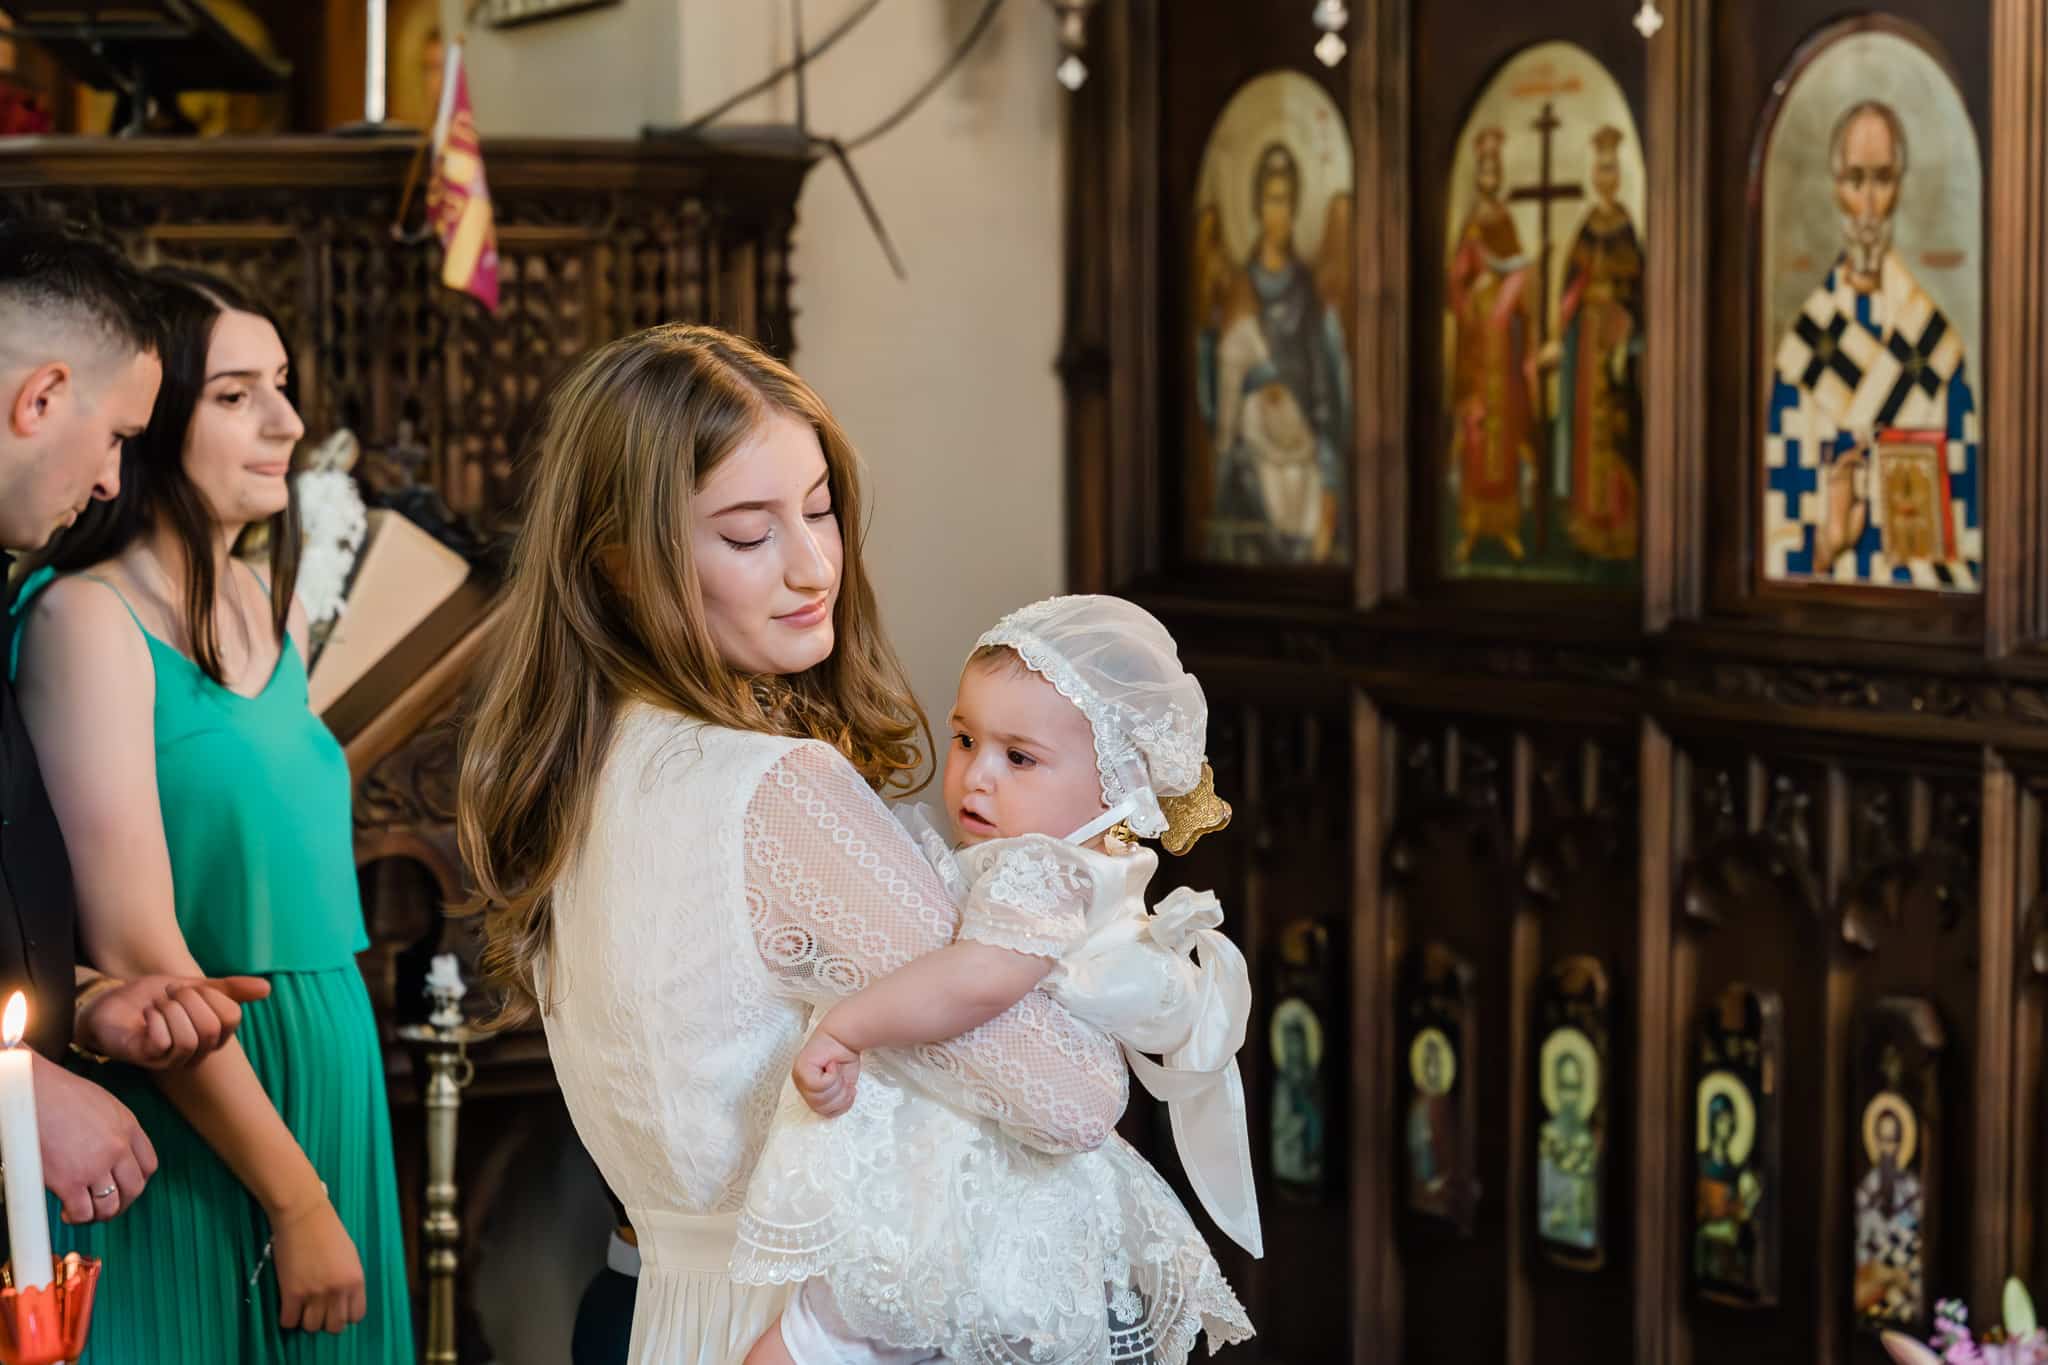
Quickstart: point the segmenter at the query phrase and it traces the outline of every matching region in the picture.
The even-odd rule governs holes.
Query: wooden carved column
[[[2048,76],[2039,57],[2048,43],[2048,10],[2027,0],[1991,0],[1993,183],[1991,187],[1988,297],[1996,301],[1987,321],[1988,368],[1999,381],[1986,415],[1990,450],[2005,453],[1987,509],[1986,535],[2008,547],[1987,583],[1987,653],[2003,657],[2048,630],[2048,547],[2044,547],[2044,518],[2048,518],[2048,478],[2039,455],[2048,436],[2048,388],[2035,381],[2048,343]]]

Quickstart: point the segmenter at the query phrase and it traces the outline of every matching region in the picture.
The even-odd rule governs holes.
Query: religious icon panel
[[[1275,975],[1275,1003],[1268,1028],[1272,1071],[1270,1151],[1271,1176],[1279,1193],[1294,1201],[1313,1203],[1324,1197],[1330,1181],[1329,1079],[1334,1060],[1327,1055],[1324,1016],[1328,1009],[1330,964],[1327,929],[1306,919],[1291,922],[1280,936],[1280,966]]]
[[[1506,61],[1471,107],[1458,141],[1449,187],[1441,400],[1447,443],[1439,478],[1441,567],[1450,577],[1629,585],[1638,578],[1641,518],[1645,167],[1642,146],[1626,97],[1613,75],[1582,47],[1555,40],[1527,47]]]
[[[1759,369],[1763,399],[1761,573],[1766,581],[1974,593],[1981,589],[1983,558],[1981,411],[1983,175],[1975,134],[1960,91],[1934,55],[1900,33],[1848,30],[1802,60],[1768,129],[1761,174]]]
[[[1446,1221],[1466,1235],[1471,1232],[1479,1192],[1473,1157],[1476,1079],[1472,1048],[1476,1035],[1473,1025],[1473,968],[1445,944],[1431,942],[1412,955],[1403,1002],[1404,1138],[1406,1157],[1406,1205],[1414,1213]]]
[[[1776,1304],[1779,1278],[1778,1252],[1781,1206],[1778,1078],[1781,1072],[1782,1004],[1776,994],[1732,983],[1705,1011],[1695,1049],[1695,1210],[1692,1264],[1695,1282],[1704,1296],[1739,1307],[1760,1307]]]
[[[1605,1261],[1603,1205],[1610,1114],[1608,1090],[1611,1007],[1607,973],[1596,957],[1572,957],[1559,962],[1546,977],[1537,999],[1537,1089],[1544,1111],[1537,1135],[1537,1233],[1539,1246],[1551,1261],[1576,1269],[1598,1269]]]
[[[1275,71],[1253,78],[1235,93],[1212,128],[1202,160],[1196,193],[1190,289],[1194,410],[1187,446],[1187,523],[1192,557],[1212,563],[1276,566],[1337,564],[1350,558],[1348,501],[1353,420],[1351,312],[1353,153],[1344,116],[1326,90],[1299,72]]]
[[[1931,1002],[1903,996],[1877,1002],[1860,1024],[1853,1081],[1852,1170],[1856,1175],[1854,1202],[1854,1308],[1858,1324],[1867,1329],[1924,1332],[1930,1325],[1929,1267],[1934,1264],[1939,1229],[1940,1115],[1939,1060],[1946,1036]]]

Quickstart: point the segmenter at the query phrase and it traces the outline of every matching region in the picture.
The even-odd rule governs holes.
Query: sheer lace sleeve
[[[1079,850],[1049,837],[1029,836],[997,841],[968,850],[961,859],[965,874],[974,878],[962,901],[959,937],[1039,957],[1057,959],[1086,933],[1086,917],[1095,886],[1092,872]]]
[[[886,807],[838,753],[822,743],[804,743],[780,758],[760,781],[745,814],[747,898],[756,943],[779,991],[812,1004],[829,1005],[918,956],[952,942],[961,921],[939,877]],[[894,1054],[915,1082],[953,1104],[997,1121],[1029,1144],[1054,1153],[1094,1149],[1109,1136],[1126,1100],[1127,1072],[1109,1036],[1080,1023],[1042,991],[1034,991],[1004,1014],[952,1042]]]

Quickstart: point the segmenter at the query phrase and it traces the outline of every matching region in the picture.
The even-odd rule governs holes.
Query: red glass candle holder
[[[13,1287],[11,1263],[4,1272],[4,1287],[0,1287],[0,1365],[56,1365],[79,1358],[85,1348],[101,1261],[71,1252],[56,1264],[53,1284],[23,1290]]]

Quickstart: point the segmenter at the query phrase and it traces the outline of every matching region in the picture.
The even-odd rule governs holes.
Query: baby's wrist
[[[847,1051],[857,1055],[865,1050],[857,1035],[857,1030],[848,1028],[850,1021],[843,1005],[828,1010],[819,1020],[813,1032],[813,1038],[826,1040]]]

